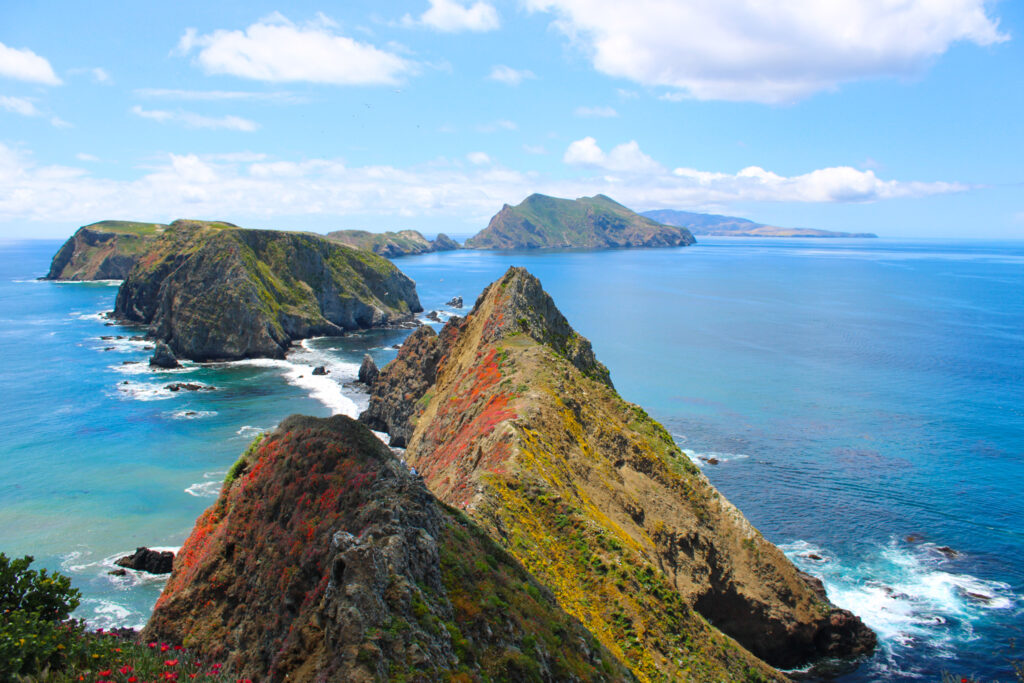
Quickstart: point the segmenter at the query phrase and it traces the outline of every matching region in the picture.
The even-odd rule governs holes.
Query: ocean
[[[424,309],[459,314],[444,303],[461,294],[468,309],[483,287],[514,263],[535,273],[573,326],[590,340],[620,393],[660,420],[717,487],[801,568],[822,578],[833,601],[861,616],[881,637],[878,652],[855,670],[836,670],[838,681],[936,680],[943,674],[1009,680],[1013,663],[1024,655],[1024,242],[703,238],[690,248],[532,253],[460,251],[395,259],[396,264],[416,281]],[[0,552],[34,555],[39,565],[68,573],[85,598],[77,614],[96,626],[143,625],[164,579],[108,575],[115,559],[139,546],[177,548],[199,513],[215,499],[223,475],[253,437],[292,413],[356,415],[367,399],[349,386],[365,352],[383,366],[409,331],[379,331],[306,341],[285,361],[248,361],[153,372],[140,330],[109,323],[101,314],[112,309],[118,283],[40,283],[59,241],[0,243],[0,394],[7,402],[0,415]],[[170,392],[166,385],[186,380],[214,389]],[[311,376],[315,364],[332,370],[326,377]]]

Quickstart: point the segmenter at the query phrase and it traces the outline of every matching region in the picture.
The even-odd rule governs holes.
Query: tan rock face
[[[173,572],[142,637],[182,643],[236,667],[240,676],[260,681],[503,680],[568,681],[628,681],[632,676],[597,640],[557,606],[552,595],[462,514],[440,504],[366,427],[341,415],[326,419],[292,416],[254,447],[233,467],[218,501],[202,515],[175,560]]]
[[[613,389],[606,368],[594,359],[589,343],[571,329],[537,281],[524,270],[513,268],[484,292],[467,318],[450,321],[439,336],[419,332],[402,347],[397,360],[383,369],[374,388],[371,411],[394,419],[387,427],[406,436],[408,461],[422,473],[429,488],[444,501],[464,509],[546,586],[551,587],[561,606],[585,625],[642,680],[741,680],[747,677],[780,677],[763,662],[782,667],[797,666],[824,656],[848,656],[872,650],[876,638],[854,615],[836,608],[715,489],[674,443],[668,433],[639,407],[622,400]],[[415,359],[428,354],[439,359],[428,383]],[[398,390],[408,378],[415,378],[416,391],[407,398]]]

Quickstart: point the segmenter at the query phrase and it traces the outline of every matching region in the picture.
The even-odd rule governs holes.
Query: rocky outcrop
[[[376,379],[379,373],[379,369],[373,359],[369,354],[364,354],[358,373],[358,381],[368,385],[372,385]]]
[[[155,346],[154,352],[149,361],[149,365],[165,369],[173,369],[181,367],[181,366],[170,347],[165,342],[158,342]]]
[[[170,551],[157,551],[144,547],[140,547],[131,555],[122,557],[115,561],[116,566],[141,571],[153,574],[169,574],[172,570],[174,553]]]
[[[159,224],[118,221],[104,221],[79,228],[64,244],[53,257],[49,271],[44,279],[85,281],[92,280],[124,279],[137,261],[167,226]]]
[[[454,250],[461,248],[456,242],[441,232],[434,241],[427,240],[419,231],[411,230],[377,233],[361,230],[341,230],[328,233],[327,238],[355,248],[370,251],[388,258],[425,253]]]
[[[322,335],[341,335],[347,330],[385,326],[409,320],[412,313],[421,310],[413,282],[387,260],[366,252],[352,249],[311,234],[242,229],[229,224],[181,220],[173,222],[130,273],[118,292],[114,315],[121,320],[148,324],[150,337],[166,342],[177,356],[199,361],[261,357],[282,358],[293,340]]]
[[[552,596],[462,514],[439,503],[367,428],[342,415],[326,419],[292,416],[250,449],[233,468],[217,502],[201,516],[174,563],[174,570],[142,635],[143,639],[179,643],[234,668],[240,677],[263,681],[439,681],[446,680],[629,681],[629,673],[584,628],[558,608]]]
[[[463,306],[463,296],[455,296],[446,303],[446,305],[455,308],[461,309]]]
[[[590,249],[640,247],[688,246],[695,241],[691,233],[685,229],[661,224],[634,212],[604,195],[569,200],[534,194],[515,207],[506,204],[491,220],[488,226],[465,243],[466,248],[484,249],[586,248]]]
[[[752,676],[781,677],[763,662],[788,669],[827,656],[852,656],[871,650],[876,639],[857,617],[837,608],[730,504],[676,446],[670,435],[639,407],[623,401],[613,389],[607,370],[594,357],[589,343],[571,328],[535,278],[514,267],[484,291],[467,317],[449,322],[438,336],[422,327],[404,343],[395,361],[382,368],[363,419],[399,438],[407,447],[405,456],[441,500],[463,509],[556,595],[560,605],[592,631],[642,679],[738,680]]]

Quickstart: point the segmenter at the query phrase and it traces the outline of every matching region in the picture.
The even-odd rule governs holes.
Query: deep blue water
[[[882,638],[879,653],[842,681],[936,680],[943,671],[1008,680],[1024,632],[1024,242],[751,240],[705,237],[698,246],[677,249],[543,253],[455,252],[397,259],[395,263],[416,281],[425,308],[439,308],[456,293],[470,305],[482,288],[514,263],[535,273],[577,330],[589,338],[620,392],[662,421],[721,491],[803,569],[823,577],[833,601],[858,613]],[[144,342],[99,339],[139,331],[106,324],[94,314],[112,308],[115,285],[38,283],[58,242],[0,245],[0,393],[8,402],[0,417],[0,551],[34,554],[42,564],[67,571],[88,598],[79,612],[99,625],[142,624],[160,589],[160,580],[107,576],[113,558],[142,544],[178,547],[200,511],[213,500],[221,476],[255,433],[294,413],[356,412],[366,399],[345,388],[366,349],[384,364],[405,333],[391,332],[309,341],[286,362],[248,362],[162,373],[121,362],[145,360]],[[161,387],[185,379],[216,386],[216,391],[174,394]],[[327,378],[311,378],[311,367],[325,362],[333,371]]]

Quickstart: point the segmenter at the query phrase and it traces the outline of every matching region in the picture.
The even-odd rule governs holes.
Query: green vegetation
[[[420,232],[413,230],[391,231],[378,233],[361,230],[341,230],[328,233],[326,238],[359,249],[372,252],[389,258],[399,256],[457,249],[459,246],[442,233],[433,241],[429,241]]]
[[[165,224],[115,220],[105,220],[85,226],[85,228],[98,232],[121,234],[139,236],[154,236],[164,231],[168,226]]]
[[[599,195],[571,200],[532,194],[516,207],[506,206],[493,217],[487,228],[466,242],[466,247],[484,249],[546,248],[596,248],[650,246],[675,246],[691,244],[694,240],[687,230],[663,225],[634,212],[604,195]]]

